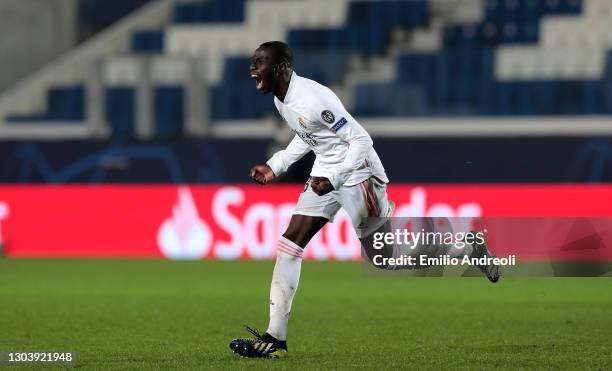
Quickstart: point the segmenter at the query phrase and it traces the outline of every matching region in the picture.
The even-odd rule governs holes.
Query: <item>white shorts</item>
[[[317,195],[310,186],[310,179],[306,182],[304,191],[300,196],[293,214],[323,217],[333,222],[335,216],[341,207],[348,213],[358,238],[366,237],[385,223],[383,219],[368,219],[378,217],[387,218],[391,212],[386,190],[386,184],[375,177],[370,178],[356,185],[350,186],[342,186],[339,190],[335,190],[322,196]]]

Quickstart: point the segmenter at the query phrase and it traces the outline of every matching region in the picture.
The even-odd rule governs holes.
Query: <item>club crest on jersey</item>
[[[335,133],[347,123],[347,119],[344,117],[342,117],[337,123],[330,128],[330,130],[334,133]]]
[[[326,122],[330,124],[334,122],[335,121],[335,117],[333,113],[329,110],[325,110],[321,112],[321,118]]]
[[[301,127],[306,130],[307,129],[307,125],[305,121],[302,117],[299,117],[298,120],[298,122],[300,126]]]

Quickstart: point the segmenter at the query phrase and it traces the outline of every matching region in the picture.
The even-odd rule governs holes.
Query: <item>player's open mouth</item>
[[[251,74],[251,77],[255,79],[256,83],[256,86],[257,90],[261,90],[263,85],[263,80],[261,76],[257,74]]]

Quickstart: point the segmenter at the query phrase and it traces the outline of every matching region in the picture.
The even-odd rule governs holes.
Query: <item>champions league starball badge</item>
[[[330,124],[331,124],[335,121],[335,117],[333,113],[332,112],[328,110],[325,110],[321,112],[321,118],[326,122]]]

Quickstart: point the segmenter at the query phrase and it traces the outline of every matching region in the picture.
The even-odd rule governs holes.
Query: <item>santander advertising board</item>
[[[275,257],[277,240],[288,224],[296,201],[304,186],[298,185],[277,185],[262,187],[254,185],[190,186],[161,185],[157,186],[115,185],[102,186],[72,185],[68,186],[0,186],[0,202],[7,211],[0,220],[0,237],[7,257],[140,257],[182,259],[271,259]],[[502,216],[609,216],[612,203],[612,186],[566,185],[448,185],[422,186],[390,184],[388,197],[396,202],[395,216],[435,216],[458,217]],[[360,247],[347,214],[341,209],[333,223],[328,223],[306,248],[304,258],[323,260],[360,260]]]
[[[295,204],[290,202],[275,203],[271,202],[257,202],[248,204],[242,216],[232,213],[232,207],[241,207],[248,203],[246,191],[238,187],[227,187],[217,190],[212,197],[211,213],[214,229],[227,234],[228,240],[214,240],[213,231],[199,214],[192,193],[188,187],[180,187],[178,191],[178,199],[172,210],[172,216],[163,222],[158,232],[158,244],[166,257],[176,259],[204,258],[212,250],[216,258],[230,260],[246,256],[255,259],[268,259],[275,255],[277,239],[285,230],[290,220]],[[352,230],[348,214],[341,209],[334,222],[330,223],[312,240],[306,253],[307,258],[344,260],[360,258],[360,244]],[[399,205],[394,216],[449,216],[476,217],[481,215],[481,207],[475,203],[460,204],[456,208],[444,203],[437,203],[426,207],[426,191],[421,187],[411,189],[408,201]]]

